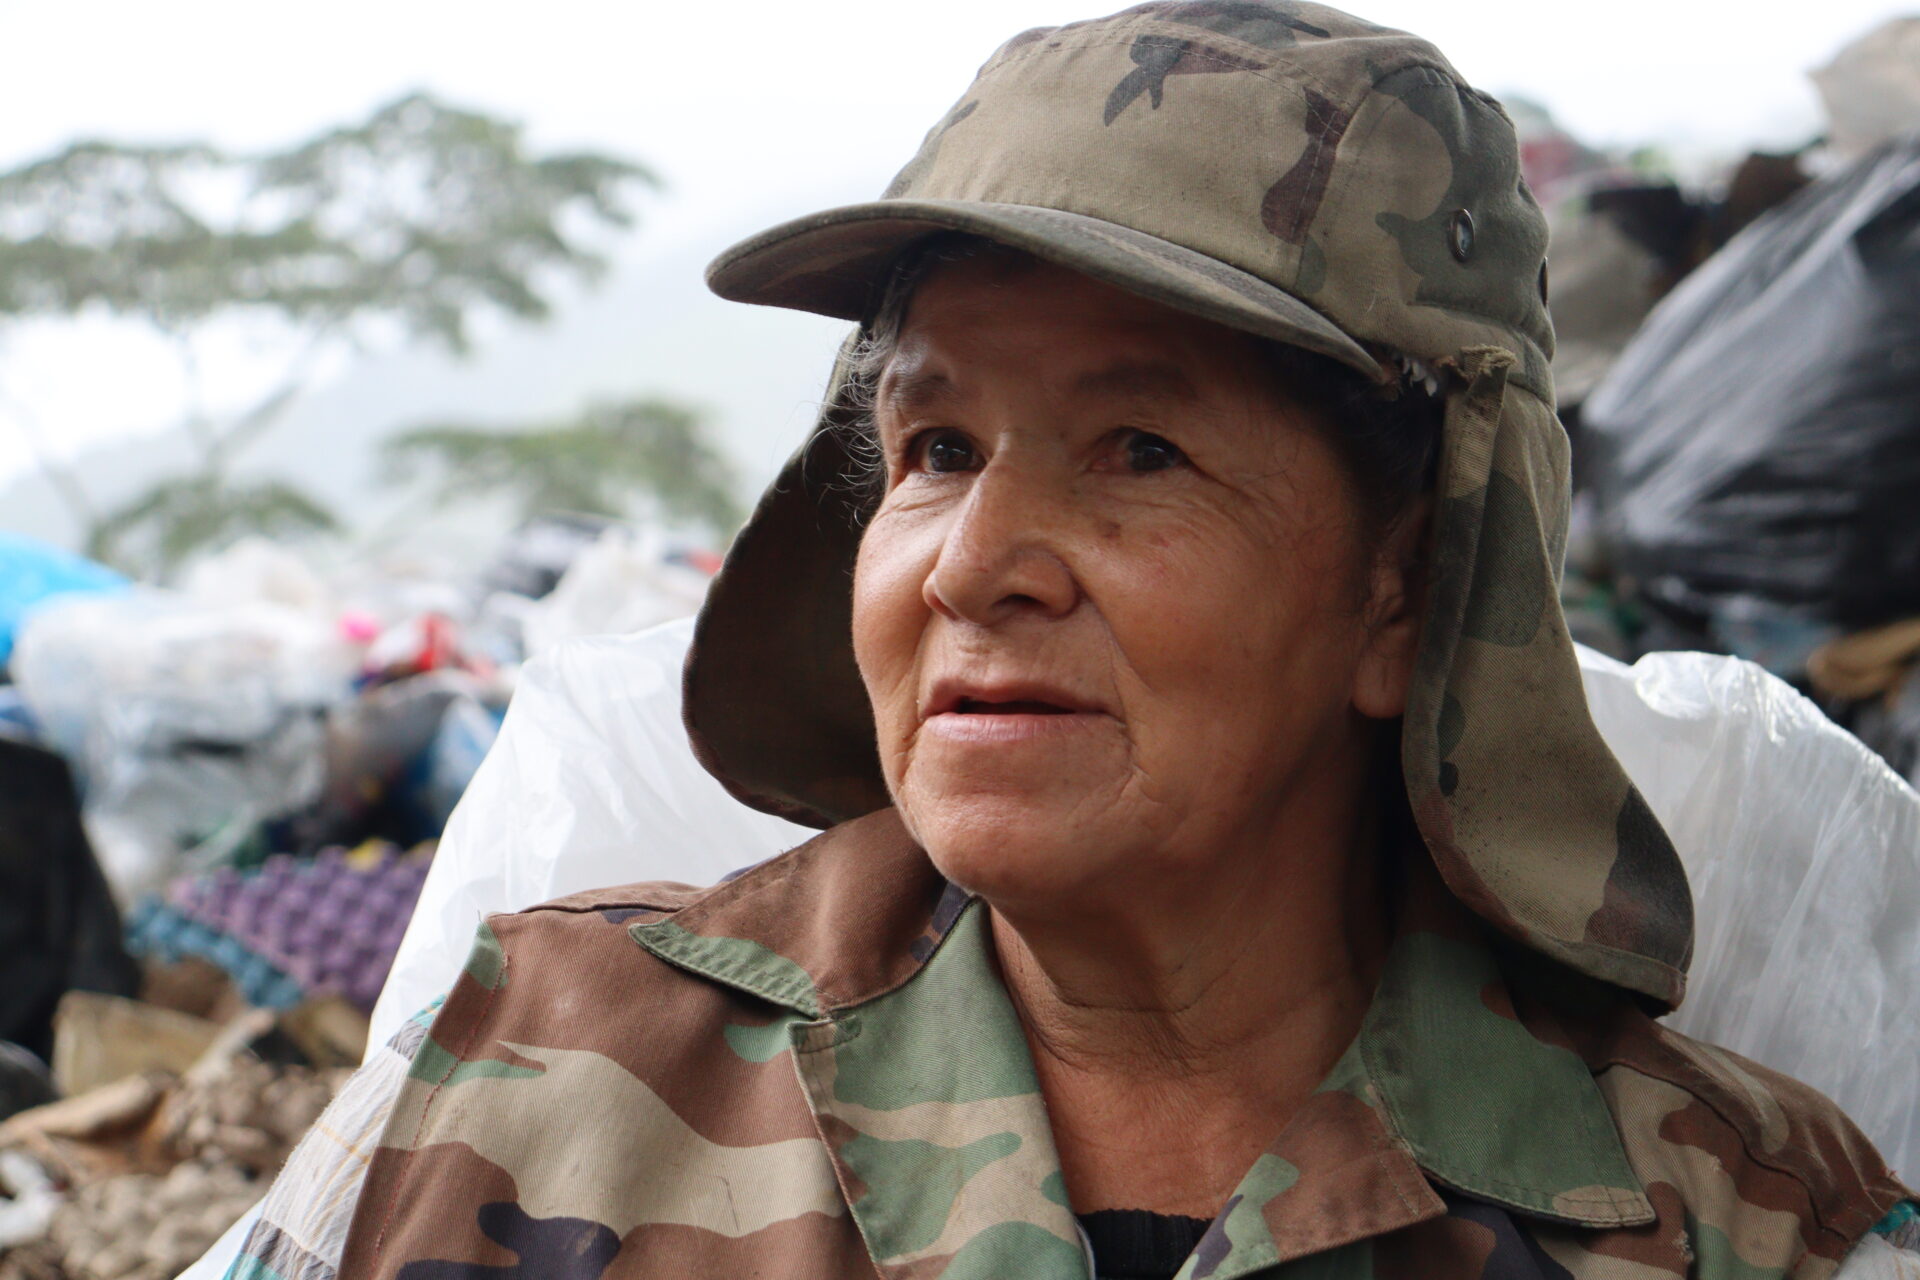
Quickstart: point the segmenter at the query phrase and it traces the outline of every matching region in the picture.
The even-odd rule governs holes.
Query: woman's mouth
[[[1024,687],[1011,683],[997,687],[966,686],[956,683],[939,686],[929,700],[922,732],[955,743],[994,744],[1003,745],[1077,732],[1107,717],[1101,710],[1064,691],[1020,682]]]
[[[1069,715],[1074,713],[1072,708],[1036,699],[1018,699],[999,701],[962,697],[952,714],[967,715]]]

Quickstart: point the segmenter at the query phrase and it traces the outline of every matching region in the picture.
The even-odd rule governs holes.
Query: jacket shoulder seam
[[[495,983],[489,987],[481,1007],[467,1029],[467,1034],[440,1078],[431,1083],[426,1098],[422,1101],[419,1116],[403,1157],[406,1164],[412,1165],[418,1157],[420,1137],[425,1133],[436,1103],[460,1062],[466,1059],[493,1016],[497,996],[506,987],[513,959],[504,939],[496,935],[501,955],[501,967]],[[378,1263],[400,1202],[397,1198],[389,1203],[371,1247],[370,1262]]]
[[[652,881],[567,895],[510,912],[504,912],[490,918],[534,917],[542,915],[577,916],[612,909],[635,909],[677,914],[704,901],[727,882],[709,886],[695,886],[669,881]]]
[[[1689,1039],[1662,1027],[1658,1034],[1678,1067],[1662,1070],[1663,1064],[1624,1054],[1612,1055],[1601,1062],[1595,1074],[1619,1067],[1679,1089],[1711,1110],[1737,1137],[1746,1156],[1756,1164],[1790,1179],[1805,1191],[1813,1226],[1848,1246],[1861,1238],[1884,1213],[1884,1207],[1867,1210],[1831,1204],[1839,1195],[1822,1195],[1819,1183],[1803,1169],[1764,1150],[1756,1140],[1752,1125],[1741,1118],[1743,1109],[1730,1100],[1730,1090],[1699,1062]],[[1885,1168],[1870,1172],[1850,1162],[1849,1166],[1868,1195],[1893,1193],[1888,1203],[1901,1198],[1902,1189]],[[1858,1219],[1857,1224],[1844,1225],[1836,1219]],[[1773,1096],[1769,1083],[1760,1079],[1759,1083]],[[1833,1116],[1822,1116],[1822,1126],[1829,1125]],[[1845,1117],[1828,1099],[1834,1115]]]

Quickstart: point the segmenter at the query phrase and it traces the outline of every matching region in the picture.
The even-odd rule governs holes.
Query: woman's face
[[[1278,837],[1349,823],[1364,784],[1372,720],[1400,713],[1415,624],[1394,612],[1400,577],[1376,550],[1342,466],[1316,427],[1276,391],[1244,336],[1051,265],[986,258],[943,267],[918,288],[877,390],[876,423],[886,462],[885,491],[861,544],[854,589],[854,650],[871,699],[886,779],[908,825],[946,876],[997,903],[1151,885],[1264,851]]]

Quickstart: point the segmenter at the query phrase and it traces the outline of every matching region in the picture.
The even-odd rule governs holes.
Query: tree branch
[[[319,353],[339,332],[342,324],[336,319],[314,331],[298,354],[293,358],[278,384],[268,393],[239,415],[210,442],[210,462],[216,470],[221,469],[277,420],[306,388]]]
[[[0,387],[0,400],[9,409],[9,416],[34,457],[36,467],[75,518],[84,532],[94,525],[97,513],[79,478],[77,470],[58,458],[49,446],[36,417],[28,407],[16,397]]]
[[[207,408],[204,375],[191,330],[161,323],[156,325],[174,344],[186,384],[187,409],[183,419],[183,428],[192,439],[210,469],[218,470],[217,442]]]

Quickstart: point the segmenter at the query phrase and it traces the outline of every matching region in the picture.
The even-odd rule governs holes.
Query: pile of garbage
[[[600,519],[559,515],[529,522],[484,566],[360,563],[321,568],[266,542],[240,543],[194,567],[176,587],[146,586],[25,538],[0,537],[0,968],[9,978],[0,994],[0,1280],[171,1280],[252,1206],[366,1047],[369,1020],[426,882],[447,819],[494,741],[524,662],[573,635],[626,632],[695,611],[716,558]]]
[[[0,685],[0,732],[48,749],[69,762],[84,800],[87,835],[123,905],[158,892],[181,873],[257,865],[276,852],[310,858],[331,845],[350,850],[376,838],[409,849],[434,838],[495,734],[521,663],[570,635],[626,632],[696,610],[716,561],[604,520],[561,515],[532,521],[476,572],[420,563],[353,563],[325,574],[283,547],[251,540],[195,565],[175,589],[132,584],[52,549],[16,539],[0,540],[0,654],[10,653]]]
[[[352,1068],[339,1062],[355,1048],[351,1040],[322,1052],[337,1065],[326,1068],[263,1059],[247,1046],[275,1034],[272,1015],[241,1014],[224,1027],[176,1012],[168,1026],[161,1008],[77,992],[63,1005],[62,1021],[76,1024],[65,1036],[92,1036],[77,1068],[55,1074],[71,1096],[15,1115],[0,1126],[0,1280],[169,1280],[205,1252],[265,1191],[269,1182]]]
[[[1888,145],[1812,185],[1753,225],[1678,286],[1648,320],[1586,403],[1583,417],[1599,520],[1619,572],[1633,579],[1666,648],[1712,647],[1754,658],[1784,674],[1804,673],[1813,650],[1831,638],[1920,613],[1920,512],[1911,501],[1920,472],[1920,167],[1920,137]]]
[[[718,560],[702,549],[591,517],[532,520],[483,566],[364,560],[322,566],[258,541],[233,546],[162,588],[26,539],[0,534],[0,997],[0,1280],[160,1280],[176,1275],[254,1204],[374,1033],[443,989],[475,916],[599,882],[602,858],[630,867],[634,760],[655,783],[654,851],[775,848],[792,833],[738,809],[686,756],[674,679],[684,632],[573,647],[530,669],[516,721],[432,870],[452,812],[494,744],[523,666],[573,636],[626,634],[695,612]],[[1830,112],[1826,136],[1682,182],[1652,157],[1586,147],[1539,110],[1514,103],[1528,179],[1549,213],[1558,406],[1570,430],[1575,498],[1564,599],[1574,637],[1616,658],[1695,648],[1748,657],[1808,693],[1913,781],[1920,775],[1920,490],[1920,17],[1876,30],[1814,75]],[[1912,796],[1790,694],[1749,668],[1670,654],[1630,670],[1583,657],[1597,720],[1633,711],[1615,746],[1680,844],[1703,903],[1700,963],[1724,998],[1691,1005],[1692,1028],[1821,1082],[1897,1148],[1920,1144],[1920,1118],[1849,1064],[1792,1058],[1787,1031],[1841,1015],[1822,983],[1776,980],[1809,930],[1779,927],[1822,893],[1890,911],[1910,897]],[[1754,787],[1699,812],[1732,725],[1758,744],[1787,724],[1826,754],[1833,795],[1866,775],[1899,820],[1873,818],[1858,801],[1811,809],[1791,787]],[[1847,959],[1854,990],[1870,970],[1894,1009],[1912,931],[1862,929],[1853,906],[1847,936],[1887,952]],[[1758,884],[1750,852],[1800,819],[1817,823],[1761,909],[1726,905]],[[1783,992],[1776,1026],[1754,1016],[1762,990]],[[1701,742],[1688,769],[1671,756],[1689,732]],[[1850,821],[1883,840],[1872,866]],[[1755,810],[1750,794],[1788,797],[1779,814]],[[741,839],[715,843],[714,822],[732,822]]]
[[[1704,650],[1752,659],[1808,693],[1912,782],[1920,775],[1920,504],[1920,237],[1920,17],[1892,20],[1848,47],[1812,76],[1828,111],[1827,131],[1789,154],[1753,154],[1710,191],[1682,192],[1580,148],[1547,148],[1553,310],[1559,337],[1555,380],[1573,446],[1576,521],[1568,546],[1567,607],[1575,636],[1619,658],[1666,650]]]

